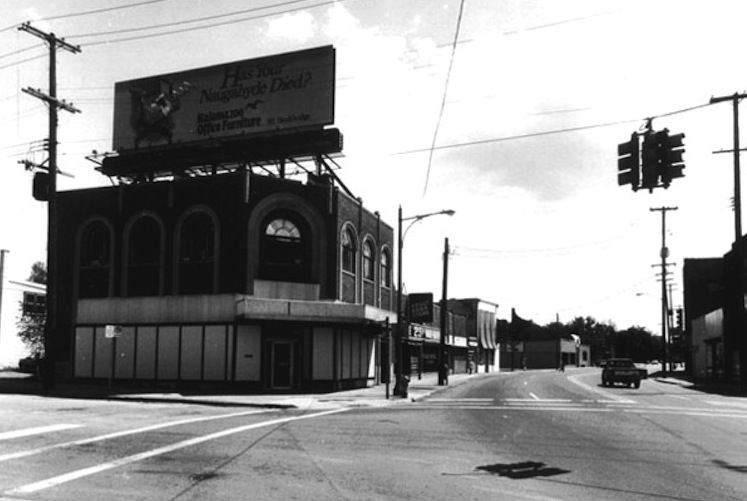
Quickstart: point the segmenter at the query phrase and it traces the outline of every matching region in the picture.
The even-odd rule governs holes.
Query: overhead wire
[[[684,113],[711,106],[715,103],[705,103],[644,118],[635,118],[573,127],[506,136],[441,145],[401,151],[392,153],[392,155],[404,155],[418,153],[430,152],[434,150],[442,150],[466,147],[499,142],[524,139],[571,132],[575,132],[599,128],[603,128],[631,123],[640,123],[648,120],[652,120]]]
[[[85,38],[108,35],[115,35],[124,33],[128,33],[140,31],[145,31],[201,22],[264,10],[311,1],[309,0],[289,0],[279,3],[246,9],[215,15],[154,25],[144,26],[99,32],[76,34],[71,35],[71,38]]]
[[[89,47],[146,39],[189,32],[244,22],[293,12],[304,11],[309,9],[321,7],[338,3],[346,0],[330,0],[321,3],[284,10],[279,12],[275,12],[242,18],[199,26],[155,33],[136,36],[119,38],[92,42],[89,42],[85,45]]]
[[[89,47],[158,37],[239,23],[279,15],[306,10],[342,2],[347,0],[329,0],[325,2],[286,9],[256,16],[252,16],[215,23],[174,30],[128,37],[118,38],[88,42],[84,45]],[[74,34],[66,37],[68,39],[76,39],[97,37],[116,34],[140,31],[145,31],[180,25],[196,23],[258,11],[278,8],[311,0],[288,0],[260,7],[255,7],[218,15],[208,16],[186,20],[132,28],[91,33]],[[41,55],[1,66],[0,70],[45,56]],[[10,53],[0,54],[0,59],[18,54],[18,50]],[[96,11],[81,12],[60,17],[70,17],[74,15],[84,15]],[[38,47],[32,46],[20,50],[25,51]],[[50,18],[43,18],[39,20],[47,20]],[[141,5],[148,2],[135,5]]]
[[[432,139],[425,180],[423,192],[423,197],[426,194],[428,186],[433,157],[433,153],[445,107],[451,74],[461,27],[464,8],[465,0],[461,0],[457,20],[454,38],[451,49],[449,64],[446,76],[442,98],[438,117]]]
[[[73,17],[77,17],[111,11],[120,10],[136,7],[148,4],[159,3],[167,0],[147,0],[136,3],[93,10],[77,12],[53,16],[48,16],[34,19],[33,21],[48,21],[68,18]],[[17,28],[17,25],[11,25],[1,29],[0,28],[0,33]]]

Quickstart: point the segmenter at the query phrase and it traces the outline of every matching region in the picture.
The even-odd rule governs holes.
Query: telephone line
[[[167,0],[148,0],[142,2],[107,8],[88,11],[79,12],[39,18],[32,20],[34,22],[55,20],[73,17],[78,17],[93,14],[118,10],[121,10],[148,4],[159,3]],[[0,33],[16,29],[18,25],[12,25],[4,28],[0,29]]]
[[[322,3],[276,12],[254,16],[200,26],[145,35],[92,42],[85,44],[90,47],[101,45],[107,45],[115,43],[139,40],[157,37],[183,33],[233,24],[248,21],[260,19],[288,13],[302,11],[314,8],[335,4],[346,0],[331,0]]]
[[[713,103],[706,103],[645,118],[630,119],[589,125],[523,134],[493,138],[436,146],[432,148],[422,148],[391,153],[394,156],[428,152],[432,150],[441,150],[473,146],[515,140],[532,138],[563,133],[583,131],[598,128],[602,128],[631,123],[638,123],[644,120],[651,120],[683,113],[710,106]]]

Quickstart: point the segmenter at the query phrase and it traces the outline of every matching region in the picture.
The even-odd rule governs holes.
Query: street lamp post
[[[395,385],[394,394],[400,396],[406,396],[406,391],[402,380],[405,373],[404,357],[405,353],[404,346],[404,340],[407,330],[407,322],[403,321],[402,302],[402,284],[403,240],[406,233],[412,225],[424,219],[432,216],[443,215],[453,216],[456,211],[450,210],[443,210],[436,212],[407,217],[402,217],[402,208],[400,204],[398,211],[398,256],[397,260],[398,266],[397,305],[397,325],[395,339],[396,358],[395,359]],[[403,233],[402,224],[405,221],[411,221]]]

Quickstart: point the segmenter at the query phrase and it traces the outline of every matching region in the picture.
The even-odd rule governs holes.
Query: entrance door
[[[271,357],[271,385],[272,389],[291,389],[293,386],[293,343],[288,341],[274,341],[270,343]]]

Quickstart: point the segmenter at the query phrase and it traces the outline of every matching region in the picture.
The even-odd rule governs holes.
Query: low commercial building
[[[56,330],[48,355],[61,374],[78,380],[103,379],[138,382],[229,385],[240,389],[272,391],[334,390],[376,384],[389,370],[387,325],[396,323],[392,275],[393,229],[374,211],[365,209],[334,172],[340,169],[334,158],[342,152],[342,134],[334,125],[335,49],[324,47],[120,82],[115,85],[113,152],[102,159],[98,168],[115,186],[57,193],[58,234],[66,236],[57,242]],[[303,77],[304,85],[278,85]],[[257,68],[278,68],[271,74]]]
[[[61,233],[74,237],[60,242],[60,317],[59,360],[68,361],[70,374],[77,379],[113,378],[122,380],[232,383],[248,389],[281,390],[332,389],[366,386],[380,380],[381,339],[387,322],[394,323],[392,279],[393,228],[334,185],[331,177],[310,174],[306,183],[242,171],[203,177],[72,191],[59,193],[59,224]]]

